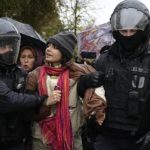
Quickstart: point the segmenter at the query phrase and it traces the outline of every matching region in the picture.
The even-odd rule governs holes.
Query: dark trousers
[[[31,150],[31,148],[26,142],[22,141],[18,142],[8,143],[10,142],[3,144],[5,143],[0,143],[0,150]]]
[[[138,150],[139,148],[140,147],[136,144],[136,140],[134,139],[130,139],[124,138],[124,139],[122,138],[110,137],[107,135],[108,136],[104,135],[98,135],[94,144],[94,150]]]

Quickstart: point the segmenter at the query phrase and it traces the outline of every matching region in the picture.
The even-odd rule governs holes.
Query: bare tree
[[[92,18],[88,12],[90,5],[90,4],[92,0],[62,0],[60,5],[59,6],[59,10],[60,18],[64,25],[66,30],[69,30],[74,31],[75,35],[78,31],[82,30],[83,27],[88,26],[93,23],[94,23],[94,18]]]

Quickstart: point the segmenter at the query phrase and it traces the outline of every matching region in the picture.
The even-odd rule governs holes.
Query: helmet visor
[[[11,64],[13,64],[17,62],[17,59],[20,46],[20,37],[12,35],[1,35],[0,38],[0,62],[10,65]]]
[[[142,12],[137,10],[138,9],[130,8],[123,8],[125,9],[120,9],[120,10],[112,14],[110,21],[112,26],[113,31],[120,30],[133,29],[145,31],[144,30],[149,21],[148,16]]]

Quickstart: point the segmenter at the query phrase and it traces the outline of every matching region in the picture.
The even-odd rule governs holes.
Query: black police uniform
[[[3,150],[28,150],[32,147],[28,146],[29,139],[31,143],[30,134],[30,127],[31,123],[30,112],[31,111],[41,104],[44,99],[46,98],[45,96],[41,97],[34,95],[23,94],[25,86],[26,74],[23,70],[16,65],[17,56],[20,46],[20,35],[14,25],[9,22],[9,21],[2,19],[0,19],[0,149]]]
[[[105,90],[105,94],[107,102],[106,118],[103,124],[99,129],[99,135],[96,140],[95,149],[112,150],[118,150],[122,149],[129,150],[150,150],[150,140],[148,140],[150,128],[150,98],[150,54],[150,47],[148,42],[149,38],[149,12],[145,5],[138,1],[125,0],[117,5],[110,19],[111,25],[112,25],[113,35],[116,40],[116,42],[111,46],[109,50],[104,52],[95,63],[95,67],[98,72],[87,75],[82,77],[78,84],[78,94],[83,97],[85,90],[90,87],[97,87],[103,85]],[[132,35],[128,36],[124,36],[118,31],[123,30],[127,30],[130,29],[137,29],[136,33]],[[130,20],[134,18],[136,20]],[[141,139],[139,138],[144,137]]]
[[[150,81],[150,48],[148,44],[140,48],[138,53],[136,50],[136,55],[131,55],[130,57],[124,58],[123,57],[121,61],[120,55],[116,49],[115,51],[115,46],[112,46],[112,48],[101,56],[97,61],[96,65],[96,69],[101,71],[105,73],[104,82],[105,94],[108,104],[108,108],[106,112],[107,116],[102,127],[106,127],[115,129],[119,129],[122,131],[128,131],[116,136],[121,136],[125,137],[136,136],[140,135],[150,130],[150,121],[148,118],[150,117],[150,113],[149,109],[150,105],[149,99],[150,95],[149,91]]]
[[[28,140],[30,137],[30,117],[31,116],[27,115],[30,110],[41,103],[41,99],[36,96],[31,95],[17,94],[23,92],[25,83],[25,74],[20,68],[15,65],[11,65],[9,66],[0,66],[0,118],[0,149],[6,150],[12,149],[21,150],[27,148],[29,146],[27,142],[29,142]]]

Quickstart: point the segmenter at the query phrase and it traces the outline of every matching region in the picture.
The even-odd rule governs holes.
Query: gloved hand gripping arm
[[[77,86],[77,90],[80,97],[81,95],[82,99],[84,96],[84,92],[85,94],[86,89],[91,88],[96,88],[101,86],[102,84],[103,86],[104,77],[104,73],[100,71],[99,71],[92,73],[81,76]]]

